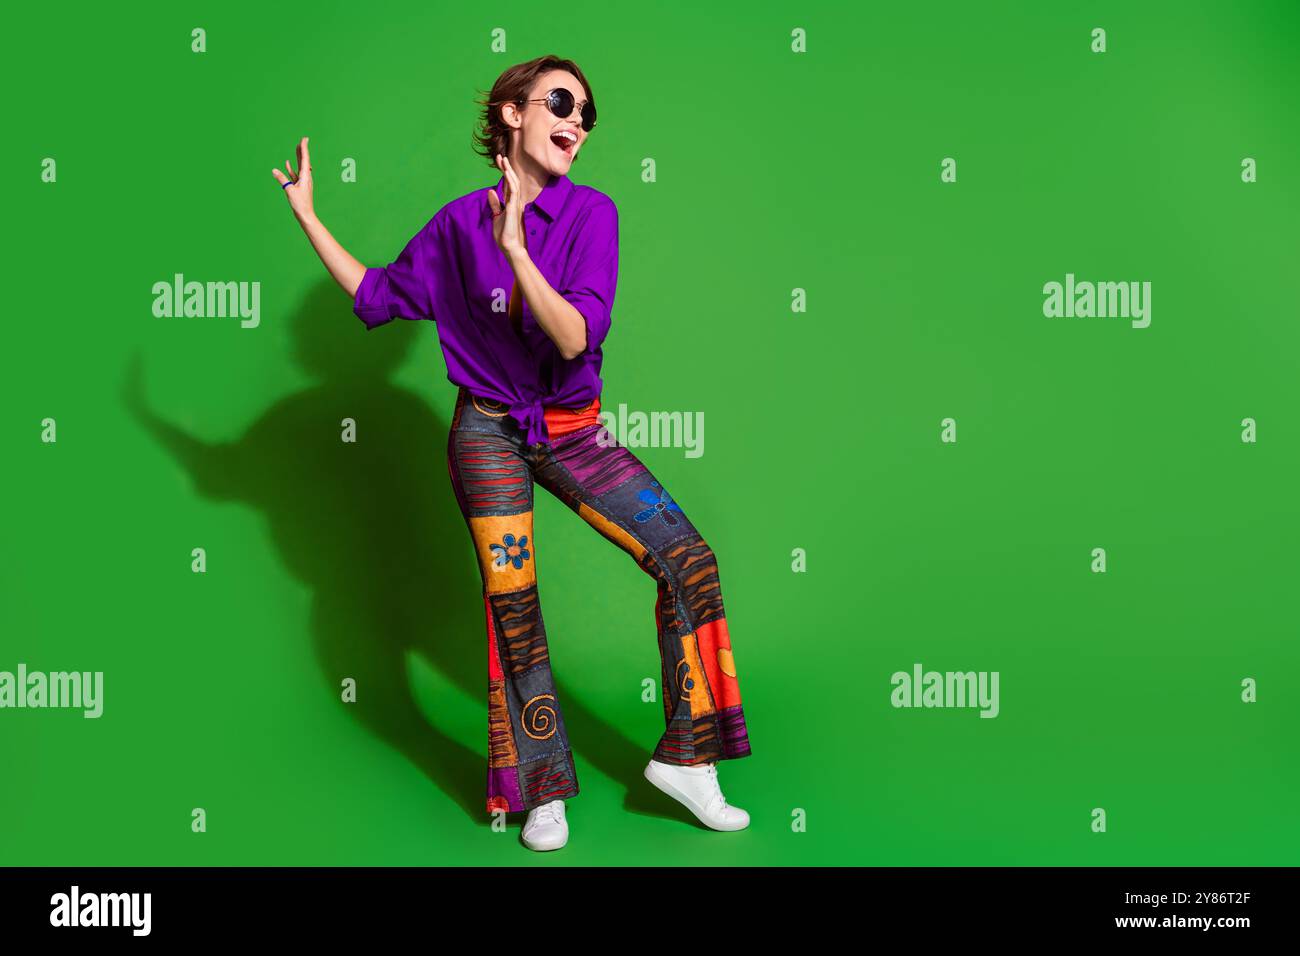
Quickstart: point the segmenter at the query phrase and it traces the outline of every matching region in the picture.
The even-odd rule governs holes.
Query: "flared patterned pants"
[[[555,414],[550,444],[527,445],[523,428],[508,414],[504,404],[472,395],[460,388],[448,440],[447,458],[452,487],[466,520],[481,571],[488,654],[488,731],[487,810],[523,811],[579,792],[576,771],[551,670],[537,583],[538,542],[533,528],[534,482],[540,484],[636,561],[658,583],[654,610],[662,672],[662,697],[666,727],[652,754],[657,761],[687,765],[746,756],[751,753],[724,610],[717,563],[711,549],[666,490],[632,452],[595,421],[555,435],[585,410],[546,409],[549,423]]]

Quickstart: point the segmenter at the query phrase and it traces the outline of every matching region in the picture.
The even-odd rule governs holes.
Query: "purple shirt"
[[[617,210],[611,198],[591,187],[574,183],[566,176],[553,176],[536,198],[524,207],[523,224],[528,254],[548,283],[584,316],[587,329],[587,349],[567,361],[538,324],[521,290],[522,338],[515,330],[507,313],[515,275],[495,241],[486,188],[477,189],[444,205],[387,267],[368,267],[354,297],[354,312],[370,330],[395,318],[434,320],[450,380],[478,396],[504,402],[527,433],[527,443],[550,442],[542,405],[582,407],[601,394],[602,344],[610,328],[618,265]],[[493,188],[503,200],[504,175]]]

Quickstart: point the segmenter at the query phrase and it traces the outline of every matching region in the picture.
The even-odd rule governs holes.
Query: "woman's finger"
[[[290,178],[295,181],[299,178],[292,168],[290,162],[290,160],[286,160],[285,167],[288,172]]]
[[[288,178],[277,168],[272,168],[272,174],[282,186],[287,182],[289,182]]]

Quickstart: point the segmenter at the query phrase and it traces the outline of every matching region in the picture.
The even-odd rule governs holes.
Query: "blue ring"
[[[282,189],[284,188],[288,188],[288,186],[295,185],[297,181],[290,181],[282,185]]]

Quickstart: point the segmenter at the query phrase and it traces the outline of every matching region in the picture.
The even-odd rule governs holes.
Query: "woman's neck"
[[[539,167],[521,150],[515,149],[509,159],[512,167],[519,181],[521,193],[521,205],[526,205],[534,199],[542,190],[549,180],[551,174],[543,168]]]

